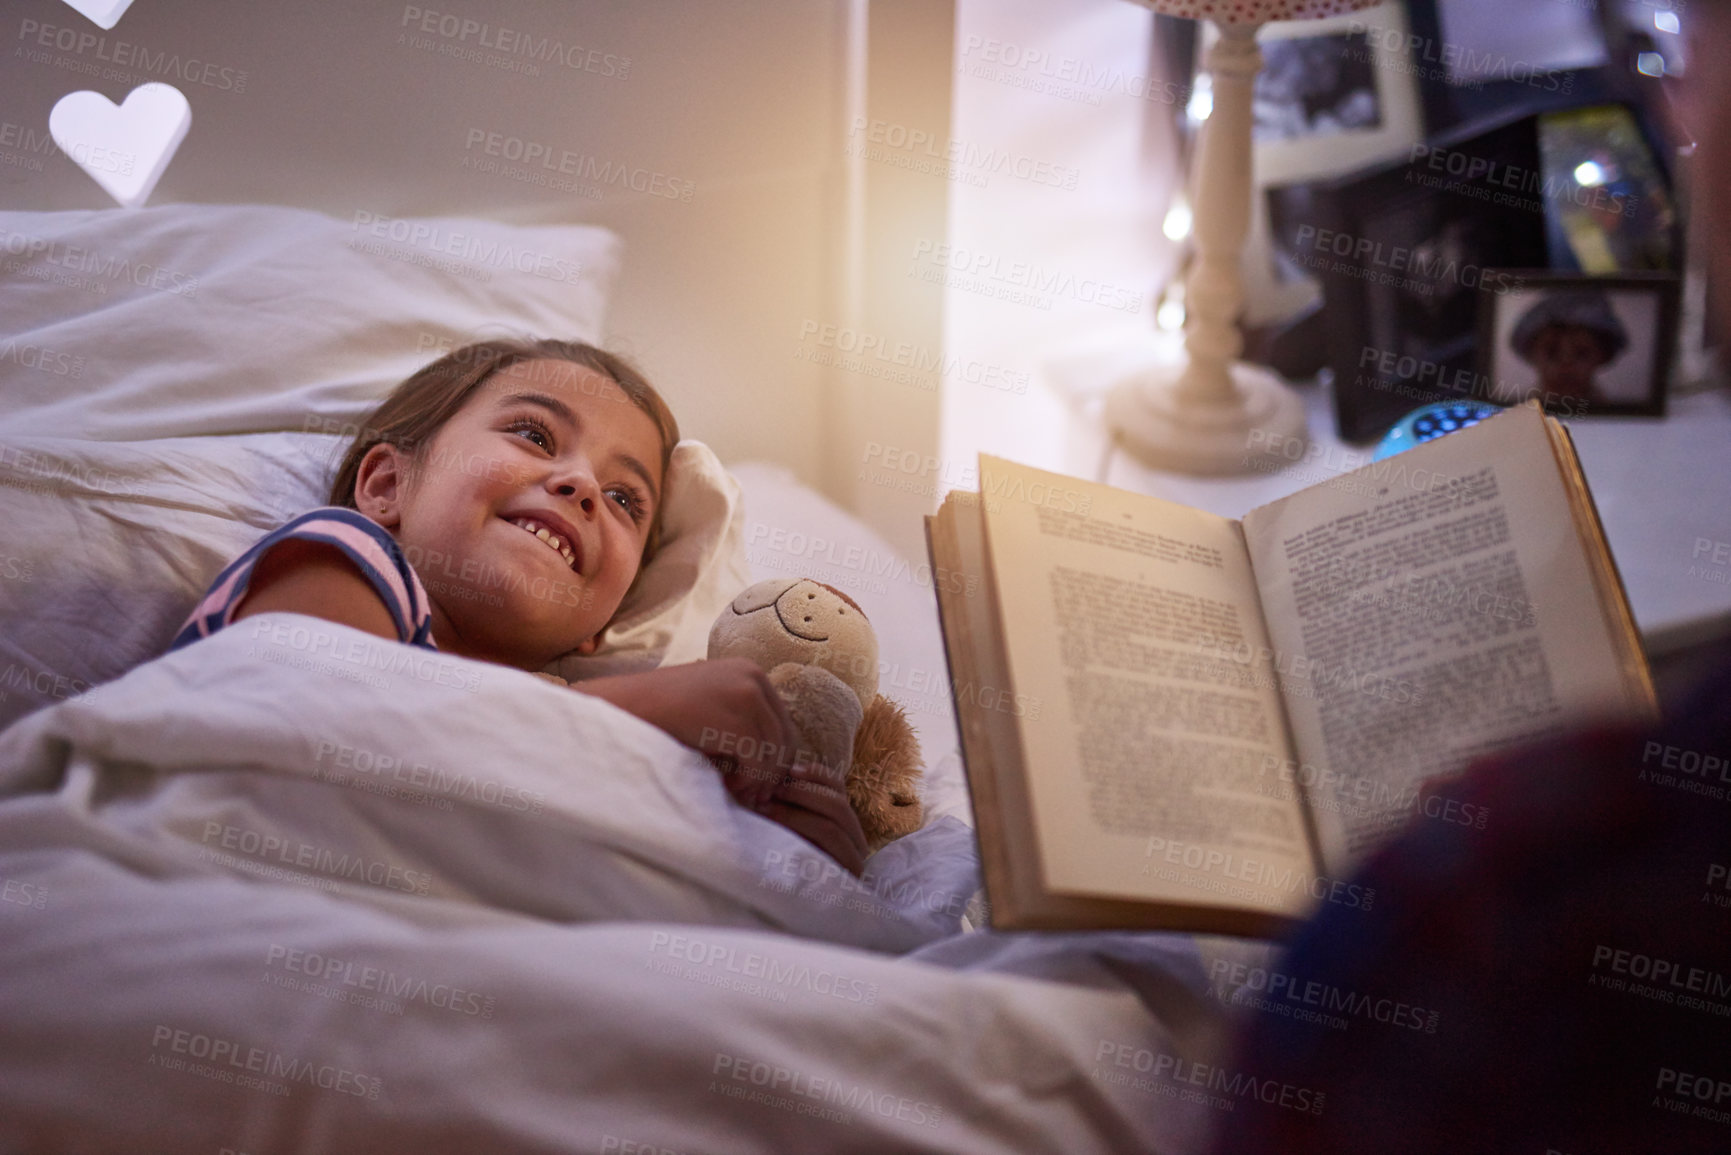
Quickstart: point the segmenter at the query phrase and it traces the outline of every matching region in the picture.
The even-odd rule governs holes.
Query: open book
[[[1475,756],[1554,733],[1583,718],[1653,717],[1656,702],[1632,618],[1567,431],[1531,403],[1254,510],[1238,522],[1154,498],[980,455],[980,494],[951,492],[926,525],[961,737],[993,926],[1016,929],[1125,927],[1277,935],[1325,901],[1367,906],[1375,898],[1347,881],[1355,861],[1414,815],[1481,827],[1495,817],[1422,792],[1426,781],[1457,773]]]

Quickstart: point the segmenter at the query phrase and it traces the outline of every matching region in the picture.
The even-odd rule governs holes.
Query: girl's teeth
[[[513,524],[529,532],[559,552],[568,565],[575,565],[575,555],[558,536],[539,524],[528,519],[514,519]]]

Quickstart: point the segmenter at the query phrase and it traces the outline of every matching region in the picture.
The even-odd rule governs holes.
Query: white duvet
[[[857,881],[792,833],[732,804],[704,758],[607,703],[505,668],[412,649],[301,615],[259,615],[0,732],[0,1150],[234,1152],[1056,1152],[1197,1150],[1205,1111],[1145,1071],[1180,1048],[1133,994],[1091,963],[1093,950],[1133,951],[1149,974],[1201,985],[1188,940],[1155,936],[957,936],[958,915],[976,886],[966,829],[949,818],[881,852]]]

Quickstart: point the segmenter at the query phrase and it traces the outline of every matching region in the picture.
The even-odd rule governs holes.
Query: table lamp
[[[1137,0],[1162,15],[1214,21],[1219,34],[1204,60],[1212,85],[1212,110],[1200,128],[1192,199],[1195,255],[1185,282],[1186,321],[1183,359],[1173,365],[1141,369],[1110,389],[1105,410],[1107,422],[1123,446],[1150,467],[1199,474],[1230,474],[1255,471],[1265,456],[1291,458],[1294,448],[1307,440],[1305,411],[1298,395],[1275,374],[1237,361],[1243,342],[1236,323],[1243,301],[1241,254],[1249,222],[1252,181],[1252,92],[1263,59],[1254,38],[1261,23],[1327,17],[1373,6],[1382,0]]]

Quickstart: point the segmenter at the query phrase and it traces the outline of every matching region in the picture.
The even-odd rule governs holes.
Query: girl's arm
[[[736,800],[810,840],[857,876],[863,867],[867,840],[845,793],[845,767],[825,769],[801,746],[799,734],[783,701],[759,666],[741,657],[684,663],[634,674],[592,678],[572,685],[573,689],[600,697],[660,728],[678,740],[718,760],[734,762],[726,783]]]
[[[728,788],[741,804],[760,811],[786,776],[793,770],[799,750],[799,737],[788,710],[762,670],[747,659],[734,658],[690,662],[636,673],[592,678],[572,684],[572,689],[596,696],[648,722],[728,767]]]
[[[271,548],[255,565],[245,596],[235,609],[231,622],[253,614],[276,611],[300,613],[333,621],[394,641],[400,640],[395,622],[376,590],[341,550],[330,544],[308,539],[290,538]]]

